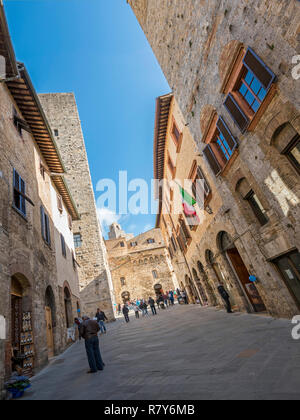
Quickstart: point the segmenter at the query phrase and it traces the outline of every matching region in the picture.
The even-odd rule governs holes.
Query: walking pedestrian
[[[233,313],[232,310],[231,306],[230,297],[228,293],[224,287],[222,283],[221,282],[217,288],[217,289],[220,295],[225,303],[226,309],[228,314],[229,313]]]
[[[139,319],[139,314],[140,310],[138,306],[135,304],[134,303],[133,307],[135,314],[136,319]]]
[[[181,292],[181,296],[183,299],[185,304],[189,304],[188,303],[187,295],[185,291],[183,291]]]
[[[174,293],[175,292],[171,291],[169,293],[169,299],[172,306],[174,306]]]
[[[153,316],[158,314],[157,313],[155,306],[155,302],[153,298],[151,297],[149,297],[149,299],[148,303],[150,306]]]
[[[121,305],[119,302],[118,307],[118,315],[121,315],[122,311]]]
[[[99,370],[100,371],[104,370],[105,365],[102,359],[100,350],[98,334],[100,328],[97,321],[92,320],[87,316],[82,316],[83,321],[80,325],[80,335],[85,341],[85,346],[89,365],[91,369],[86,373],[95,373]]]
[[[166,308],[168,308],[168,296],[169,295],[165,294],[163,296],[163,301]]]
[[[98,308],[95,316],[99,325],[101,333],[105,333],[106,335],[107,330],[105,324],[105,320],[108,321],[108,320],[104,312]]]
[[[127,305],[125,304],[123,307],[123,313],[126,323],[129,323],[130,322],[129,315],[129,309]]]

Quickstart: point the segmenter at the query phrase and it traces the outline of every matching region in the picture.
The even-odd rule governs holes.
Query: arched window
[[[152,273],[154,279],[157,279],[158,278],[158,274],[157,270],[153,270]]]

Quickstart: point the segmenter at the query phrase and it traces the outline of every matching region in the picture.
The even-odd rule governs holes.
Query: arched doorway
[[[186,290],[188,297],[188,298],[194,305],[196,302],[198,298],[200,301],[200,297],[198,291],[197,291],[195,286],[193,283],[193,282],[187,274],[185,277]]]
[[[208,301],[208,299],[205,291],[201,283],[201,281],[196,270],[193,267],[192,271],[194,279],[195,282],[198,288],[200,296],[200,300],[203,305],[207,305]]]
[[[16,371],[20,374],[31,374],[34,364],[34,351],[33,344],[34,342],[32,316],[32,303],[30,293],[30,284],[26,277],[21,274],[16,274],[11,277],[11,314],[10,323],[11,329],[10,333],[11,341],[11,347],[7,356],[7,359],[12,362],[10,366],[6,366],[8,376],[12,371]],[[27,352],[27,358],[22,357]]]
[[[237,277],[242,287],[243,292],[247,298],[253,308],[255,312],[259,312],[266,311],[266,308],[257,288],[254,283],[249,280],[250,275],[232,239],[228,233],[223,231],[218,234],[218,244],[221,250],[225,255],[229,263]]]
[[[52,358],[54,355],[54,329],[56,325],[56,310],[55,299],[53,291],[51,286],[48,286],[46,290],[45,297],[45,312],[46,326],[47,342],[48,354],[48,358]]]
[[[232,294],[228,284],[227,285],[226,279],[223,272],[215,258],[214,253],[210,250],[206,250],[206,259],[207,263],[211,266],[215,274],[217,281],[219,284],[223,284],[224,287],[227,291],[230,296],[230,298],[232,306],[235,306],[236,304],[233,294]]]
[[[64,290],[64,296],[65,314],[65,319],[67,328],[71,328],[73,324],[73,317],[72,304],[71,295],[68,287],[65,287]]]
[[[121,296],[122,299],[124,304],[125,304],[130,301],[130,293],[127,291],[126,291],[122,293]]]
[[[204,269],[203,264],[199,261],[197,261],[197,266],[199,274],[203,281],[203,282],[205,285],[207,293],[212,305],[216,305],[217,304],[217,300],[215,295],[213,289],[210,284],[206,273]]]
[[[163,293],[162,286],[161,284],[158,284],[154,285],[154,290],[157,297],[161,295]]]

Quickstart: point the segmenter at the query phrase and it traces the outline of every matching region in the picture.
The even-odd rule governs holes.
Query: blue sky
[[[13,43],[15,48],[17,59],[25,63],[38,93],[55,92],[71,92],[75,93],[83,128],[94,187],[100,179],[108,178],[118,181],[119,170],[128,170],[128,179],[143,178],[149,182],[153,177],[153,140],[155,109],[155,98],[170,91],[167,83],[152,51],[129,5],[123,0],[6,0],[4,2]],[[155,215],[132,215],[119,219],[125,229],[136,234],[154,227]],[[106,222],[117,220],[116,216],[107,211],[102,213]],[[100,196],[96,191],[96,199]]]

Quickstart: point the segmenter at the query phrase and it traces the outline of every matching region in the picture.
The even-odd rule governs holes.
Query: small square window
[[[74,240],[74,244],[75,248],[80,248],[82,245],[82,237],[80,233],[77,233],[73,235]]]
[[[59,135],[59,131],[56,129],[54,129],[54,134],[57,138]]]

